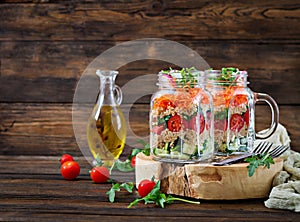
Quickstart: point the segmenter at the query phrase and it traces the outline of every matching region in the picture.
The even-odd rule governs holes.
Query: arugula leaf
[[[108,195],[109,199],[110,202],[114,202],[115,198],[116,192],[119,192],[121,189],[122,188],[129,192],[130,193],[132,193],[133,192],[134,184],[133,182],[127,182],[129,183],[124,183],[120,184],[118,183],[112,184],[112,185],[111,189],[107,192],[105,193]]]
[[[144,201],[145,204],[151,204],[153,203],[163,208],[165,207],[165,204],[170,204],[174,202],[175,200],[182,201],[187,203],[196,204],[200,204],[200,202],[195,201],[191,201],[181,198],[177,198],[170,195],[166,196],[165,194],[160,191],[160,181],[158,181],[150,193],[146,196],[142,198],[138,198],[131,202],[128,206],[128,208],[129,208],[137,204],[138,202],[143,201]]]
[[[113,183],[111,189],[107,192],[106,193],[109,197],[109,201],[112,202],[114,202],[115,197],[115,193],[116,191],[120,191],[120,184],[118,183],[114,184]]]
[[[137,155],[140,152],[144,153],[146,156],[150,156],[150,144],[145,142],[146,141],[139,139],[141,140],[136,141],[140,143],[144,146],[144,149],[142,149],[136,148],[132,149],[131,155],[127,158],[131,160],[132,157]]]
[[[129,172],[134,171],[134,169],[131,164],[131,159],[139,153],[141,152],[145,154],[146,156],[150,156],[150,145],[144,141],[142,140],[137,141],[143,144],[145,148],[143,149],[136,148],[132,149],[132,151],[130,155],[129,155],[125,161],[118,160],[113,163],[115,164],[111,167],[110,172],[112,172],[112,170],[116,169],[122,172]]]
[[[249,163],[248,167],[247,165],[248,171],[248,176],[250,177],[254,175],[256,169],[260,166],[265,166],[269,169],[270,168],[270,164],[274,164],[274,161],[272,157],[268,154],[260,154],[256,155],[252,155],[252,156],[245,159],[245,161]]]

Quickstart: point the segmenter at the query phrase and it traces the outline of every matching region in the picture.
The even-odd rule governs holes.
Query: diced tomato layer
[[[249,117],[249,110],[248,108],[244,115],[244,120],[248,128],[249,124],[249,120],[250,122]]]
[[[244,122],[245,122],[243,118],[240,114],[235,113],[235,114],[232,115],[230,119],[230,130],[235,132],[239,132],[243,127],[244,126]]]
[[[215,119],[214,122],[214,128],[218,130],[226,131],[227,129],[227,121],[226,119],[218,120],[220,119]]]

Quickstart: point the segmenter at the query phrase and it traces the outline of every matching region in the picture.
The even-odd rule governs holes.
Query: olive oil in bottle
[[[126,139],[126,123],[122,112],[119,106],[109,106],[105,105],[101,107],[100,115],[96,121],[93,115],[89,119],[87,129],[87,134],[88,142],[90,150],[94,157],[94,158],[99,157],[104,163],[107,162],[109,166],[111,161],[112,163],[114,159],[118,159],[122,152],[123,151]],[[96,105],[95,109],[99,108]]]
[[[123,151],[125,145],[126,139],[126,122],[122,112],[120,106],[122,99],[122,94],[121,90],[115,83],[115,79],[118,73],[117,71],[109,71],[97,70],[96,74],[100,77],[100,87],[99,94],[98,98],[91,115],[89,118],[87,126],[87,137],[89,148],[94,158],[100,159],[104,165],[108,166],[112,166],[115,160],[117,160]]]

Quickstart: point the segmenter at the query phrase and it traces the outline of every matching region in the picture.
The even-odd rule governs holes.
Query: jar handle
[[[271,110],[272,118],[271,124],[269,129],[262,133],[256,133],[256,138],[261,139],[266,139],[270,137],[276,130],[279,122],[279,110],[278,106],[276,102],[272,97],[267,94],[261,93],[254,93],[255,97],[255,101],[261,101],[265,102],[269,105]]]
[[[115,85],[114,90],[116,93],[116,102],[119,106],[121,104],[123,96],[122,97],[122,92],[121,88],[117,85]]]

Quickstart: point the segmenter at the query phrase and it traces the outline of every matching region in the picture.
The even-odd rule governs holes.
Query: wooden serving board
[[[154,161],[152,157],[139,153],[136,160],[136,181],[137,187],[141,180],[154,178],[156,180],[161,180],[161,190],[167,194],[171,194],[199,199],[216,200],[230,200],[237,199],[260,198],[268,197],[271,189],[274,176],[283,169],[283,160],[279,158],[274,159],[275,163],[268,169],[264,167],[259,167],[251,178],[248,175],[248,171],[247,167],[248,163],[241,163],[224,166],[213,166],[209,164],[188,164],[182,165],[171,163],[165,163]]]

